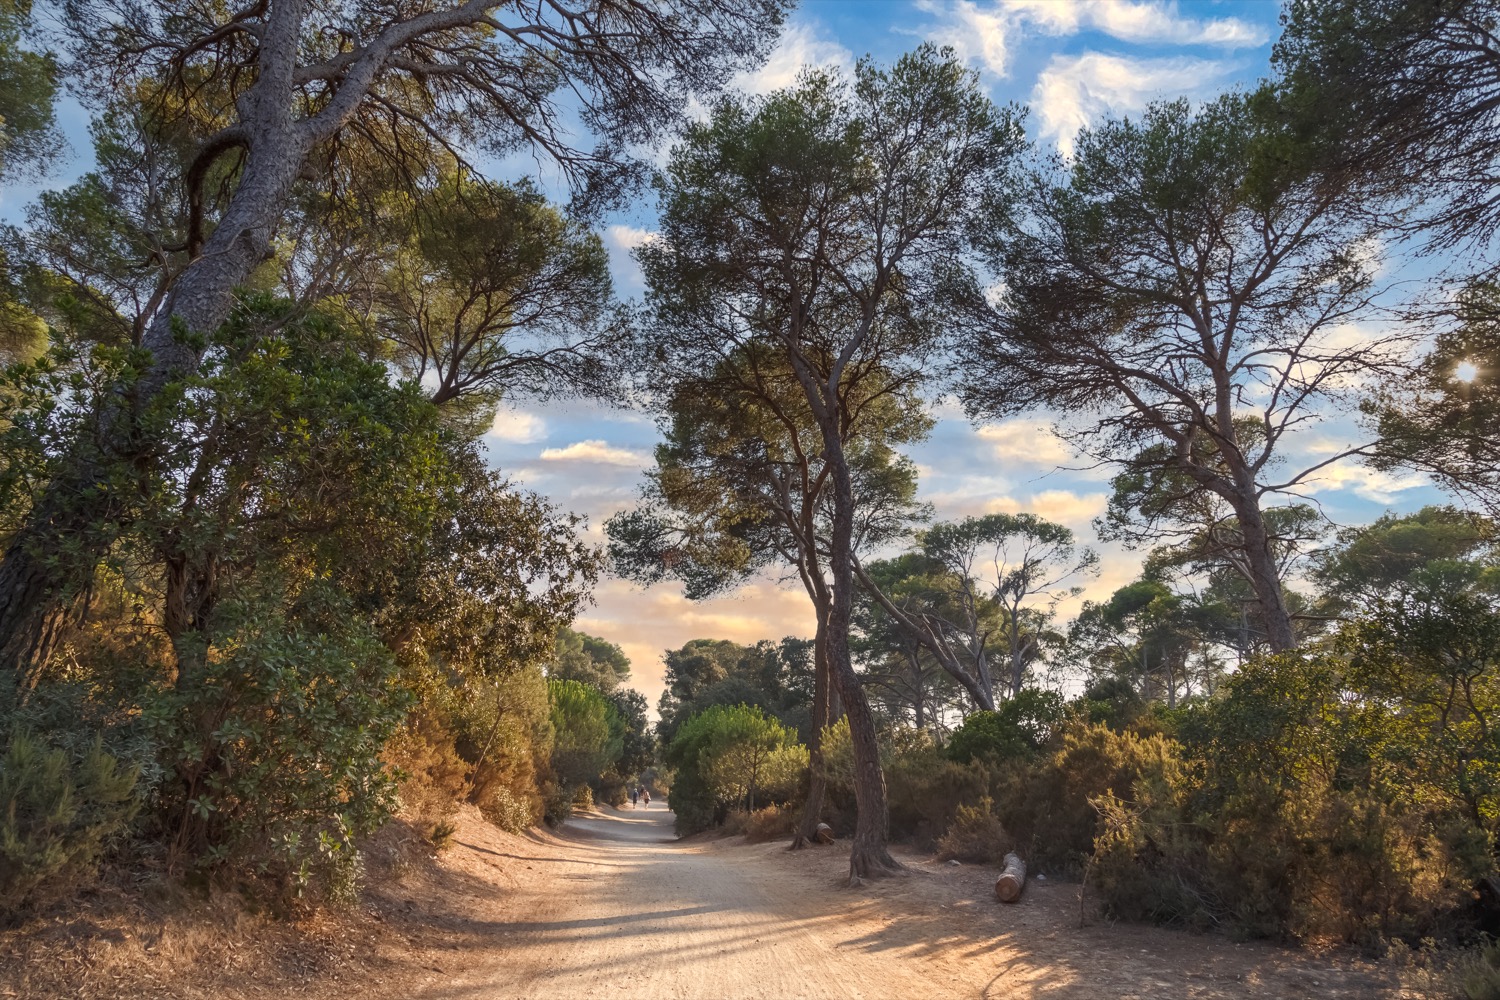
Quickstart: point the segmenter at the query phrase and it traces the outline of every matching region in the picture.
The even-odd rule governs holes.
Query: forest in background
[[[0,237],[0,910],[20,921],[91,882],[103,863],[167,881],[231,886],[283,908],[356,898],[364,839],[399,812],[441,847],[460,801],[514,831],[645,784],[669,795],[682,833],[720,826],[804,845],[825,820],[848,840],[852,883],[896,872],[893,836],[976,862],[1019,850],[1035,867],[1085,879],[1110,916],[1289,940],[1469,942],[1498,925],[1500,828],[1500,340],[1493,254],[1500,6],[1487,2],[1291,3],[1270,80],[1202,103],[1167,102],[1084,129],[1066,160],[1029,143],[1022,109],[996,105],[953,52],[924,44],[892,64],[811,70],[764,98],[722,91],[732,73],[765,57],[788,10],[779,0],[627,0],[574,11],[554,3],[202,5],[70,0],[50,30],[24,0],[0,0],[0,177],[37,176],[59,150],[53,105],[64,86],[91,111],[96,169],[40,197]],[[996,514],[935,524],[906,449],[929,433],[934,403],[952,398],[977,422],[1047,414],[1080,456],[1114,473],[1098,534],[1141,551],[1139,577],[1065,622],[1057,611],[1098,569],[1087,540],[1036,514]],[[581,519],[488,467],[478,439],[501,399],[598,399],[651,413],[663,435],[637,505],[608,521],[606,547],[588,544]],[[748,646],[706,638],[671,651],[655,728],[619,648],[571,628],[603,573],[706,597],[766,574],[806,591],[817,634]],[[1454,501],[1336,531],[1298,486],[1344,459],[1429,474]],[[648,288],[639,305],[617,300],[595,223],[604,209],[655,195],[661,233],[636,251]],[[1296,466],[1287,443],[1321,417],[1358,410],[1372,442]],[[533,155],[567,178],[572,200],[553,205],[532,182],[485,177],[475,156]],[[671,146],[659,170],[642,151]]]

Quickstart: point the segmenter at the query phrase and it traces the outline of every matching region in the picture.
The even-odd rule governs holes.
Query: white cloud
[[[546,422],[540,417],[534,414],[506,408],[499,408],[496,413],[488,435],[498,440],[511,443],[535,443],[545,439],[547,430]]]
[[[1231,50],[1258,47],[1269,41],[1267,28],[1234,17],[1201,19],[1182,16],[1176,3],[1135,0],[1001,0],[985,5],[968,0],[918,0],[918,9],[937,16],[937,21],[922,32],[929,40],[952,47],[966,60],[979,63],[987,72],[1000,77],[1008,76],[1010,58],[1017,44],[1030,31],[1052,36],[1069,36],[1092,29],[1121,41],[1136,43],[1212,46]]]
[[[988,72],[1001,78],[1008,75],[1011,39],[1019,26],[1014,16],[1002,7],[981,8],[978,4],[964,0],[952,3],[939,3],[934,0],[918,0],[917,8],[939,16],[938,22],[927,27],[923,33],[928,40],[938,44],[952,47],[959,57],[967,62],[977,62]]]
[[[1031,513],[1048,520],[1076,528],[1084,528],[1106,510],[1107,496],[1103,493],[1080,494],[1069,490],[1058,489],[1043,491],[1025,499],[1004,496],[993,499],[986,506],[986,513]]]
[[[766,63],[757,70],[740,73],[732,80],[732,86],[749,94],[763,95],[791,86],[805,66],[836,67],[847,72],[852,69],[855,60],[851,51],[837,42],[821,37],[816,27],[805,22],[795,21],[787,25]]]
[[[610,271],[617,293],[629,298],[644,291],[645,286],[643,272],[630,252],[659,235],[653,231],[621,224],[613,224],[604,231],[603,238],[609,258]]]
[[[1074,456],[1068,444],[1055,435],[1048,421],[1031,418],[1018,418],[976,428],[975,433],[978,438],[990,445],[992,456],[999,461],[1018,461],[1036,465],[1057,467],[1062,465]]]
[[[1183,45],[1210,45],[1232,49],[1261,46],[1269,40],[1269,34],[1263,27],[1232,17],[1201,20],[1182,16],[1176,3],[1133,0],[1002,0],[1002,6],[1016,17],[1032,23],[1047,35],[1069,35],[1091,28],[1122,41],[1141,43],[1165,43]]]
[[[600,464],[636,468],[643,468],[651,462],[650,456],[643,452],[612,446],[602,440],[592,439],[574,443],[558,448],[549,448],[542,451],[539,457],[544,461]]]
[[[1032,92],[1031,104],[1037,110],[1042,138],[1055,140],[1063,154],[1071,155],[1075,134],[1105,112],[1126,113],[1144,108],[1154,98],[1199,92],[1230,73],[1235,67],[1228,63],[1191,58],[1134,58],[1087,51],[1079,55],[1054,55],[1042,72]]]
[[[1301,484],[1300,491],[1315,494],[1336,490],[1349,490],[1359,497],[1376,503],[1387,504],[1394,502],[1399,493],[1426,485],[1428,481],[1423,475],[1412,473],[1398,475],[1378,470],[1346,460],[1320,470]]]

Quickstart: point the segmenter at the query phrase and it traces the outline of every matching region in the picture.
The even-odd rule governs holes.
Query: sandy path
[[[1397,995],[1388,976],[1346,958],[1332,959],[1265,945],[1238,945],[1223,938],[1099,923],[1079,929],[1076,886],[1034,882],[1018,906],[1001,906],[987,893],[994,874],[978,867],[956,868],[909,856],[912,874],[851,891],[842,886],[847,854],[840,846],[790,853],[780,844],[745,844],[737,839],[676,841],[670,812],[659,804],[647,810],[597,813],[570,821],[561,834],[459,844],[456,850],[483,864],[497,891],[449,933],[450,955],[437,978],[409,994],[427,1000],[503,1000],[509,998],[696,1000],[700,998],[1073,998],[1361,998]]]
[[[930,996],[931,983],[918,968],[884,963],[876,980],[867,955],[846,946],[824,900],[770,868],[730,863],[712,844],[679,843],[673,834],[673,814],[660,805],[570,820],[556,856],[532,860],[552,867],[549,879],[511,899],[511,911],[529,913],[528,919],[490,929],[506,936],[504,962],[463,984],[450,983],[419,995],[425,998],[586,998],[688,1000],[705,997],[779,998],[805,996],[859,999]]]

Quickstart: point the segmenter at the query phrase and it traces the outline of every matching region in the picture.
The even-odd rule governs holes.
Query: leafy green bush
[[[668,801],[675,814],[679,834],[696,832],[722,821],[730,808],[738,805],[753,810],[757,797],[794,796],[807,762],[806,749],[796,744],[795,732],[757,708],[744,705],[730,706],[715,705],[683,722],[665,752],[665,761],[677,770]]]
[[[171,845],[182,859],[199,866],[244,865],[302,893],[329,885],[348,869],[357,839],[377,829],[394,811],[396,786],[379,756],[404,716],[410,701],[398,680],[398,667],[388,648],[354,617],[341,614],[342,598],[333,591],[314,587],[303,600],[321,603],[324,621],[343,624],[339,631],[318,631],[288,619],[278,605],[227,602],[220,608],[220,655],[206,659],[195,683],[165,693],[147,709],[159,744],[171,750],[175,771],[160,788]]]
[[[115,758],[105,753],[97,739],[90,749],[73,759],[63,749],[49,748],[27,731],[13,730],[4,756],[0,758],[0,916],[64,891],[92,874],[106,846],[126,829],[137,810],[135,771],[121,768]]]
[[[550,759],[551,773],[560,790],[550,805],[556,805],[566,798],[570,806],[577,802],[580,788],[596,781],[612,768],[621,755],[624,741],[624,724],[618,711],[606,696],[595,688],[578,681],[552,678],[546,682],[554,737]],[[557,822],[564,818],[557,809],[549,809],[548,819]],[[592,805],[593,797],[590,789],[587,805]]]
[[[1028,758],[1044,747],[1066,716],[1065,700],[1056,692],[1027,688],[1002,703],[995,711],[979,711],[969,715],[951,737],[947,749],[947,756],[960,763],[968,763],[976,759],[989,762]]]

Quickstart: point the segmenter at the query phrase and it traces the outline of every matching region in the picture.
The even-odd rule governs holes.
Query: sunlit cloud
[[[1020,418],[977,427],[974,434],[989,446],[990,454],[995,460],[1005,462],[1019,462],[1048,467],[1059,467],[1073,457],[1072,449],[1054,433],[1048,421],[1030,418]]]
[[[723,597],[694,602],[684,597],[678,585],[668,583],[645,590],[620,579],[602,581],[596,592],[598,606],[579,618],[575,627],[619,644],[632,661],[631,686],[645,694],[653,710],[664,687],[663,653],[698,638],[725,639],[748,644],[764,639],[776,640],[788,635],[811,636],[815,624],[808,596],[798,588],[763,579],[750,582]]]
[[[1095,518],[1105,511],[1108,497],[1103,493],[1082,494],[1064,489],[1044,490],[1026,498],[1004,496],[995,498],[985,506],[988,513],[1030,513],[1051,521],[1080,530],[1087,540],[1093,536],[1086,528]]]
[[[547,431],[546,421],[534,414],[502,407],[496,413],[488,436],[502,442],[523,444],[539,442],[545,439]]]
[[[644,468],[652,460],[647,453],[613,446],[602,440],[592,439],[569,444],[563,447],[549,448],[542,451],[539,457],[544,461],[553,462],[590,463],[624,467]]]
[[[1398,474],[1370,468],[1351,459],[1333,464],[1312,474],[1299,485],[1299,492],[1311,495],[1346,489],[1362,499],[1383,504],[1393,503],[1405,491],[1428,485],[1427,477],[1416,473]]]

